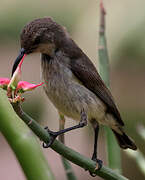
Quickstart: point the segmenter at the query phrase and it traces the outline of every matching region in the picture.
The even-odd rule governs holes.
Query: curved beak
[[[17,67],[19,63],[23,57],[25,53],[25,49],[23,48],[21,48],[20,52],[13,65],[12,72],[12,77],[13,75],[13,74],[17,68]]]

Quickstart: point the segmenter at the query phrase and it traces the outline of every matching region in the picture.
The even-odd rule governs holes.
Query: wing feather
[[[124,124],[122,120],[119,112],[115,104],[112,96],[109,90],[104,83],[93,64],[85,54],[82,54],[82,57],[77,59],[71,59],[71,61],[70,65],[71,69],[74,74],[84,85],[86,87],[98,96],[107,106],[107,112],[113,114],[114,116],[117,120],[119,124],[123,126]]]

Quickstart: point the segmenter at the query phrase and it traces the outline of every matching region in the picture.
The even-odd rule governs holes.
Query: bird
[[[100,76],[94,65],[88,57],[78,46],[72,39],[68,32],[67,32],[66,28],[57,23],[50,17],[43,18],[35,19],[34,20],[25,25],[21,32],[20,36],[20,40],[21,46],[20,52],[14,63],[12,70],[12,75],[17,67],[20,61],[24,55],[28,55],[34,53],[41,53],[41,65],[42,77],[45,83],[44,89],[46,94],[57,110],[65,116],[77,121],[79,121],[77,125],[56,132],[46,129],[51,136],[51,140],[46,147],[51,146],[56,137],[61,134],[72,130],[86,126],[88,122],[91,124],[94,130],[94,148],[92,158],[98,165],[99,170],[102,166],[102,161],[98,159],[97,154],[97,145],[99,129],[100,125],[105,125],[111,128],[116,138],[119,145],[123,150],[128,148],[136,151],[137,147],[131,138],[127,136],[123,129],[124,123],[122,119],[113,97],[110,91],[106,86]]]

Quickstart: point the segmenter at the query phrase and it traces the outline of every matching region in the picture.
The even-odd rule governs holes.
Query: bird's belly
[[[88,118],[89,119],[95,118],[96,120],[100,121],[104,119],[105,111],[106,108],[103,102],[93,93],[85,87],[73,79],[66,79],[68,78],[60,76],[54,77],[56,76],[54,76],[45,82],[47,82],[45,87],[44,88],[47,95],[56,108],[62,113],[66,116],[76,120],[80,120],[80,114],[83,109],[87,112]]]
[[[106,109],[106,107],[104,103],[92,92],[83,85],[66,65],[61,64],[57,61],[53,60],[49,62],[43,60],[42,63],[42,77],[45,82],[45,84],[44,88],[47,95],[56,108],[62,113],[66,116],[71,118],[75,120],[80,120],[80,116],[82,109],[83,111],[84,109],[88,116],[89,121],[93,118],[97,119],[96,120],[101,122],[105,115]]]

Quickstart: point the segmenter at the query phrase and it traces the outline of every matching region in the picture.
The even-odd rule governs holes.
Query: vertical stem
[[[67,159],[62,156],[61,155],[61,159],[65,170],[66,175],[68,180],[77,180],[77,179],[74,173],[70,163]],[[59,113],[60,118],[59,121],[59,130],[60,130],[64,129],[65,125],[65,118],[63,114]],[[59,135],[59,139],[64,145],[65,143],[64,134],[60,134],[62,135]]]
[[[107,45],[106,41],[105,28],[105,18],[106,12],[103,5],[103,0],[101,0],[100,5],[100,21],[99,38],[99,47],[98,51],[99,57],[99,72],[101,77],[105,83],[108,88],[110,87],[109,74],[109,59]],[[121,172],[121,158],[120,149],[114,136],[111,130],[107,127],[105,127],[106,136],[107,142],[108,162],[108,166],[113,169],[117,169],[117,171]]]

